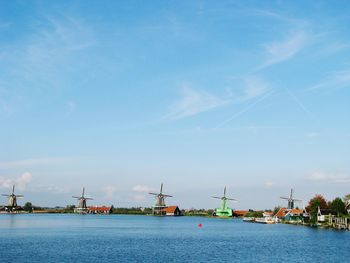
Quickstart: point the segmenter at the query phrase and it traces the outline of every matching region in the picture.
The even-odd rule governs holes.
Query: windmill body
[[[7,201],[7,205],[2,208],[1,210],[3,210],[6,212],[13,213],[17,213],[15,212],[20,211],[24,209],[22,207],[18,205],[17,200],[19,198],[23,197],[23,195],[16,195],[15,192],[15,186],[13,185],[12,189],[12,193],[10,194],[2,194],[2,196],[6,196],[8,200]]]
[[[226,185],[224,189],[224,194],[222,197],[212,196],[212,198],[219,199],[221,200],[221,205],[220,207],[215,209],[214,216],[223,217],[232,217],[232,208],[228,207],[228,204],[227,204],[229,200],[233,201],[237,201],[236,199],[232,198],[230,198],[226,197]]]
[[[74,196],[73,197],[73,198],[78,199],[78,204],[76,208],[74,210],[75,213],[84,214],[86,214],[88,210],[87,204],[87,200],[92,200],[94,199],[85,197],[85,189],[83,186],[82,195],[80,197]]]
[[[294,191],[295,190],[291,189],[289,197],[280,197],[280,198],[288,201],[288,207],[286,208],[290,209],[290,210],[295,208],[295,202],[302,202],[302,200],[298,199],[296,199],[293,197]]]
[[[153,215],[157,215],[161,216],[166,214],[166,212],[165,210],[167,207],[165,203],[165,198],[168,197],[173,197],[170,195],[164,194],[163,191],[163,182],[161,185],[160,192],[158,193],[149,193],[150,195],[154,195],[156,200],[155,204],[153,207]]]

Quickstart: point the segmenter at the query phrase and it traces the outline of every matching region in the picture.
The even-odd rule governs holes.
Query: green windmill
[[[221,204],[220,208],[216,208],[214,214],[214,216],[223,217],[232,217],[232,209],[227,206],[227,201],[229,200],[233,201],[237,201],[236,199],[232,198],[230,198],[226,197],[226,185],[224,188],[224,194],[222,197],[212,196],[212,198],[219,199],[221,200]]]

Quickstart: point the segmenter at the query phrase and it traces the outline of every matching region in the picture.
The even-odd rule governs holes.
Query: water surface
[[[141,216],[106,215],[25,214],[7,215],[2,214],[0,218],[0,262],[133,262],[304,262],[349,262],[350,254],[350,232],[329,230],[322,230],[305,227],[279,224],[275,225],[266,225],[250,223],[245,223],[238,219],[223,219],[192,217],[163,217]],[[197,226],[201,223],[202,227]]]

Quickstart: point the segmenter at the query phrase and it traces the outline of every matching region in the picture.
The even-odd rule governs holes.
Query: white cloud
[[[154,191],[154,189],[149,187],[145,185],[135,185],[132,189],[133,191],[138,192],[149,192]]]
[[[108,186],[104,187],[105,196],[107,199],[111,199],[115,196],[113,195],[119,190],[116,187],[112,186]]]
[[[309,91],[319,90],[322,89],[334,89],[339,88],[350,87],[350,70],[349,69],[335,72],[328,77],[322,81],[307,89]]]
[[[316,132],[310,132],[305,135],[310,138],[314,138],[320,135]]]
[[[231,102],[230,100],[222,98],[208,92],[195,90],[185,85],[182,90],[182,98],[178,101],[171,107],[170,112],[165,118],[168,119],[180,119],[182,118],[196,115],[200,113],[224,106]]]
[[[346,174],[342,173],[328,173],[320,171],[315,171],[317,172],[313,172],[310,176],[306,177],[306,179],[314,181],[320,181],[338,183],[350,183],[350,176]]]
[[[20,190],[24,190],[29,183],[31,182],[32,178],[32,174],[28,172],[24,172],[19,178],[15,179],[7,179],[3,177],[0,177],[0,186],[6,188],[12,188],[13,184],[14,185]]]
[[[264,94],[253,102],[244,108],[234,114],[217,125],[215,128],[216,129],[223,127],[223,126],[241,116],[242,115],[246,114],[247,112],[251,110],[258,104],[270,97],[274,92],[275,91],[271,90],[270,91]]]
[[[250,75],[248,76],[238,78],[240,82],[235,89],[227,88],[225,89],[227,94],[225,97],[220,97],[211,93],[205,91],[201,91],[195,90],[185,85],[182,89],[182,98],[171,106],[170,113],[164,119],[179,119],[196,115],[200,113],[208,111],[228,105],[234,102],[243,102],[264,95],[269,89],[268,83],[258,76],[254,75]],[[239,90],[239,92],[235,91]]]
[[[266,188],[270,188],[274,186],[276,183],[271,181],[266,181],[265,180],[264,185]]]
[[[284,40],[275,42],[265,45],[265,50],[267,54],[267,61],[259,68],[263,68],[275,64],[288,60],[292,58],[302,50],[308,43],[310,39],[309,35],[302,31],[301,31],[290,34]]]
[[[244,89],[245,93],[244,99],[250,99],[258,97],[266,93],[269,88],[268,84],[262,79],[260,77],[256,76],[248,76],[248,77],[243,78],[245,85]]]

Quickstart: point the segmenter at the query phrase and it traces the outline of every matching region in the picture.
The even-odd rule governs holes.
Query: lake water
[[[350,232],[318,229],[280,224],[276,225],[266,225],[250,223],[245,223],[238,219],[223,219],[192,217],[163,217],[111,215],[107,216],[99,215],[28,214],[6,215],[2,214],[0,218],[0,262],[152,262],[323,262],[350,262]],[[202,224],[201,229],[197,224]]]

